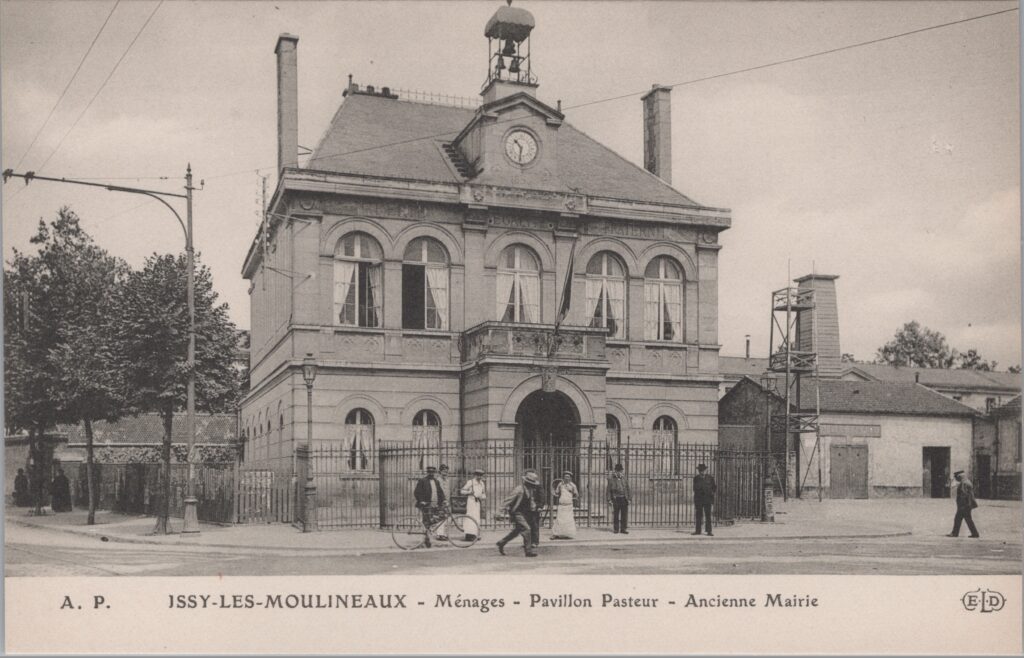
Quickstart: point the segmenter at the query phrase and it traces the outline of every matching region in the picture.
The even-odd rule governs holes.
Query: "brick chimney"
[[[797,320],[797,349],[801,351],[815,351],[817,355],[819,376],[827,378],[839,378],[842,370],[836,286],[837,275],[814,274],[795,279],[799,291],[814,290],[816,310],[800,311]]]
[[[297,70],[297,36],[284,33],[279,36],[275,50],[277,57],[277,107],[278,129],[278,173],[285,167],[298,167],[298,138],[297,133],[298,115]]]
[[[644,165],[646,169],[671,185],[671,117],[670,96],[671,88],[654,84],[650,92],[642,97],[644,112]]]

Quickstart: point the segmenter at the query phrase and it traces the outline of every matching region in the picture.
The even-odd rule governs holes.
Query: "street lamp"
[[[777,390],[777,383],[775,377],[765,372],[760,378],[759,382],[765,394],[765,406],[766,424],[764,446],[765,444],[765,452],[763,464],[764,471],[763,476],[763,502],[761,506],[761,522],[766,522],[773,519],[774,514],[772,510],[771,499],[772,495],[771,476],[769,465],[772,458],[771,451],[771,394]]]
[[[312,353],[307,353],[302,364],[302,372],[307,391],[307,451],[311,451],[313,434],[312,413],[312,401],[313,385],[317,375],[318,367]],[[303,523],[303,532],[309,532],[316,529],[316,500],[315,485],[312,468],[307,463],[306,470],[306,481],[304,490],[305,508]],[[293,449],[293,474],[295,471],[294,463],[295,454]]]

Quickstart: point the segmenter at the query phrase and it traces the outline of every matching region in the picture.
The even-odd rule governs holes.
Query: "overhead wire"
[[[1012,12],[1018,11],[1017,7],[1006,9],[925,27],[816,52],[716,74],[679,82],[663,86],[671,88],[680,87],[770,68],[876,44]],[[446,132],[405,139],[343,152],[319,155],[308,159],[307,163],[320,160],[351,155],[413,143],[457,135],[461,131],[446,131]],[[577,109],[642,95],[650,91],[648,89],[566,106],[564,110]],[[245,169],[205,177],[207,181],[244,174],[253,171],[252,166]],[[274,164],[257,168],[256,172],[275,168]],[[510,118],[494,122],[499,123],[517,120]]]
[[[19,170],[25,158],[30,153],[36,142],[74,81],[99,38],[103,32],[114,12],[120,3],[120,0],[116,0],[106,18],[94,37],[87,50],[79,62],[74,72],[32,139],[29,145],[14,168]]]
[[[81,111],[72,125],[44,161],[37,169],[42,171],[50,160],[58,151],[66,139],[78,124],[96,99],[116,72],[121,64],[150,22],[165,0],[160,0],[149,15],[144,23],[139,29],[106,78],[102,83],[83,110]]]

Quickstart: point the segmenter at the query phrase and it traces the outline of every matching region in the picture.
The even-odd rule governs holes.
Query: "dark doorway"
[[[566,469],[579,478],[579,416],[575,405],[564,393],[536,391],[525,398],[516,413],[516,450],[521,454],[520,462],[523,468],[533,468],[539,472],[543,488],[545,501],[549,500],[553,481],[561,476]]]
[[[945,498],[950,496],[950,447],[923,447],[923,471],[922,475],[923,489],[923,496],[933,498]]]
[[[984,498],[992,498],[991,455],[977,453],[975,457],[975,468],[974,473],[975,479],[974,483],[977,497]]]

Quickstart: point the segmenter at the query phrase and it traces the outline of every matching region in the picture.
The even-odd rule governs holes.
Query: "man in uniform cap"
[[[954,473],[954,478],[958,483],[956,491],[956,504],[957,508],[952,532],[946,536],[958,538],[962,522],[966,521],[971,538],[979,538],[980,535],[972,519],[972,510],[978,506],[973,491],[973,485],[964,475],[964,471],[960,470]]]
[[[433,466],[428,466],[424,477],[418,480],[414,492],[416,507],[421,510],[424,527],[428,529],[425,544],[427,548],[431,547],[429,528],[434,518],[445,503],[446,497],[441,485],[436,478],[437,474],[437,468]]]
[[[693,490],[695,510],[695,518],[696,526],[694,535],[700,535],[702,528],[702,517],[705,521],[704,525],[707,536],[713,536],[711,511],[716,489],[716,484],[713,477],[706,474],[707,466],[702,463],[697,466],[698,473],[693,479]]]
[[[504,556],[504,546],[520,534],[523,538],[524,552],[526,557],[537,557],[531,535],[531,516],[538,509],[537,500],[541,482],[536,473],[532,471],[527,471],[522,478],[522,484],[516,486],[502,504],[502,508],[507,511],[510,520],[515,526],[512,531],[497,543],[498,551]]]

